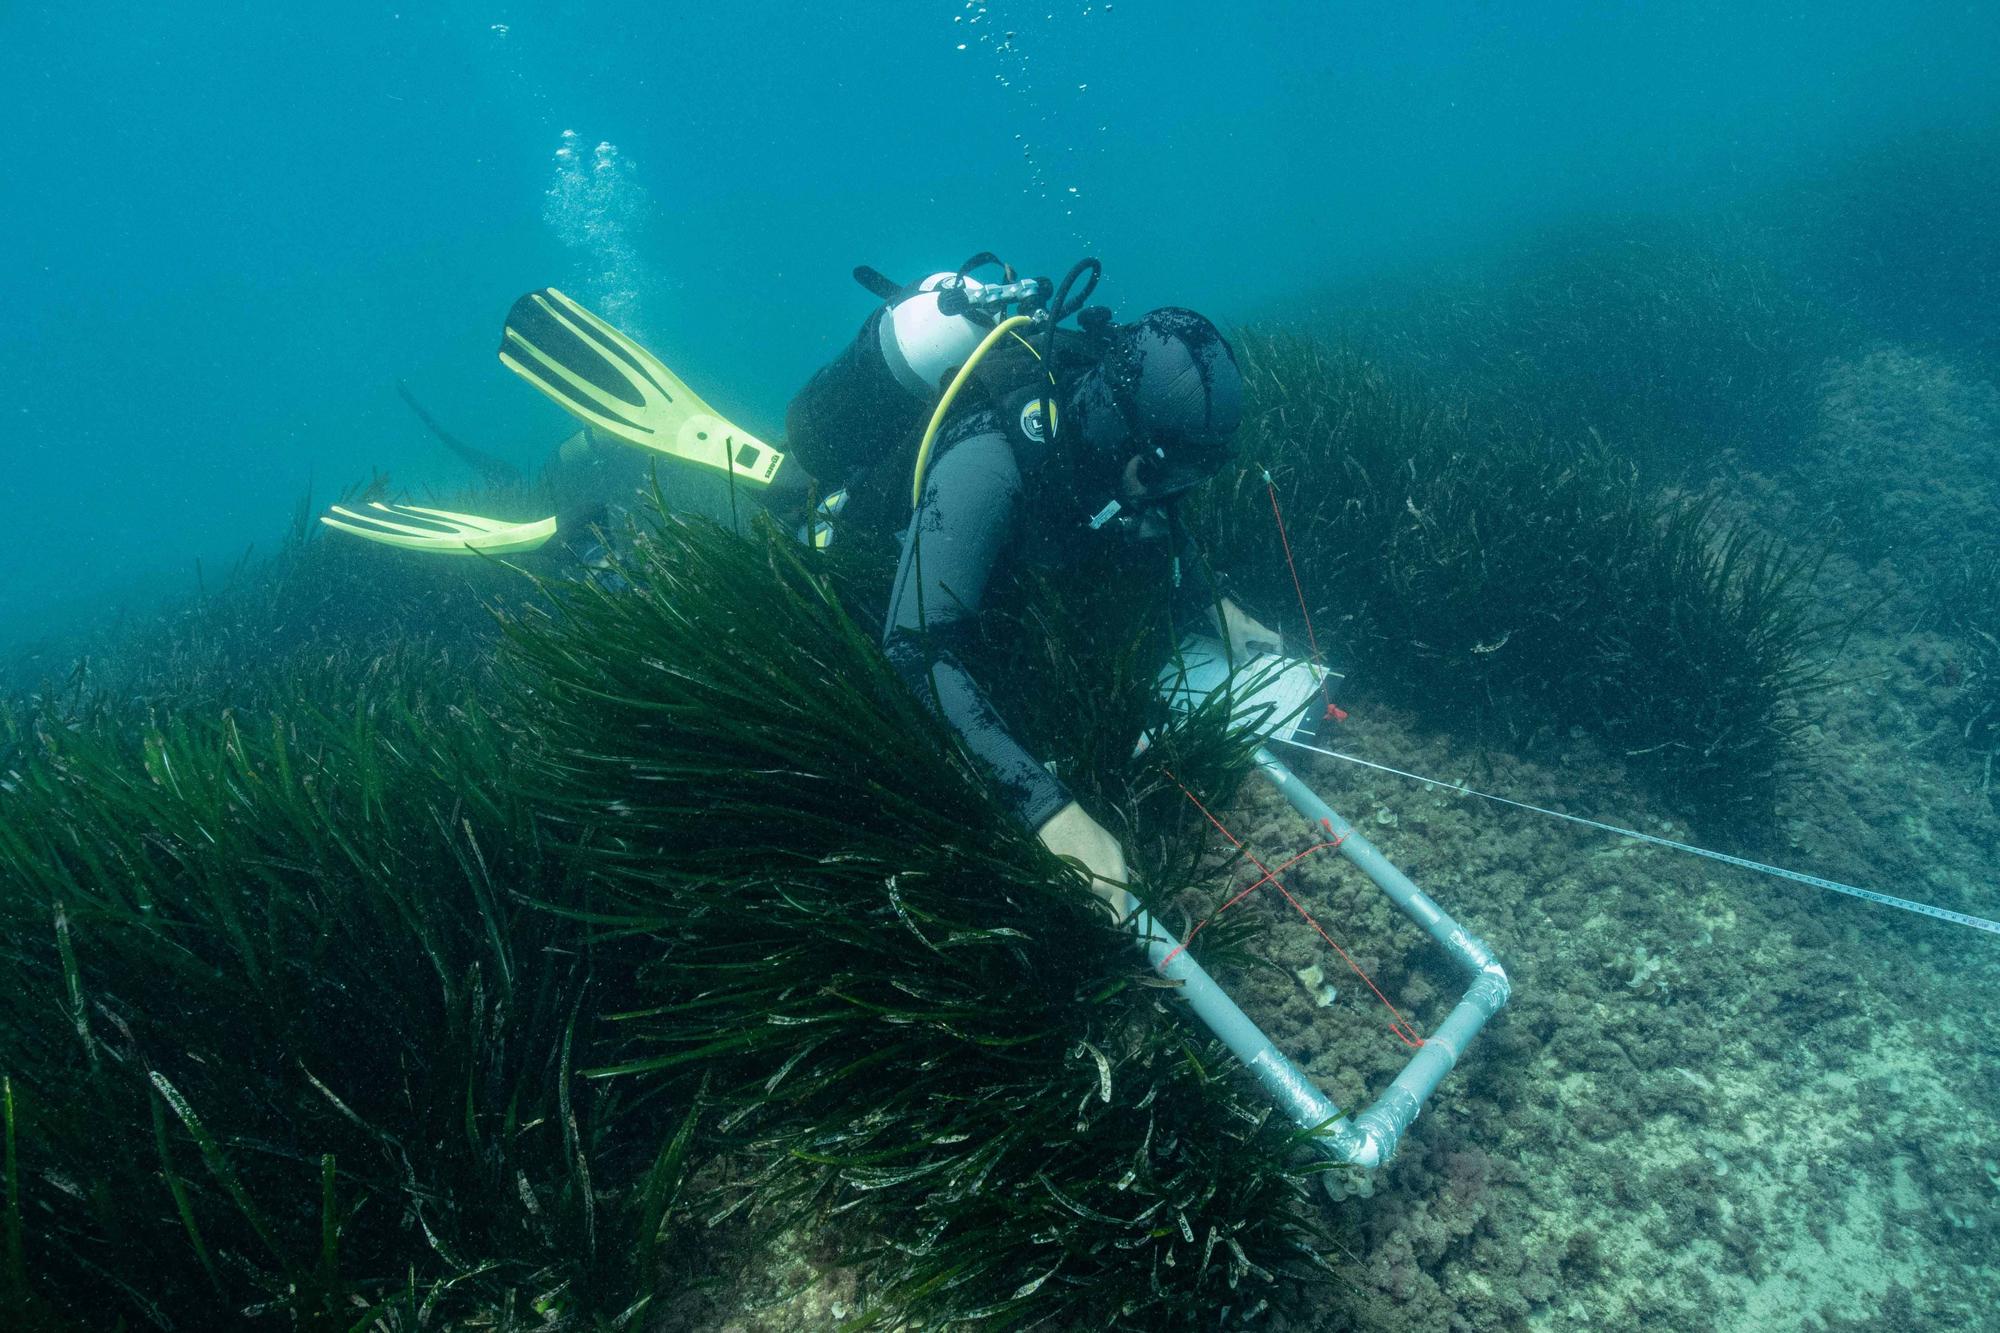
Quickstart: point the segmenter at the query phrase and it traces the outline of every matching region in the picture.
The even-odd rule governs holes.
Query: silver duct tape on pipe
[[[1345,820],[1261,745],[1254,754],[1261,769],[1298,812],[1338,842],[1338,852],[1370,877],[1399,908],[1443,947],[1469,976],[1468,988],[1459,1002],[1375,1101],[1359,1113],[1335,1123],[1329,1137],[1340,1160],[1368,1170],[1388,1163],[1425,1102],[1488,1020],[1506,1004],[1511,986],[1498,959],[1484,942],[1461,927]]]
[[[1181,985],[1180,996],[1200,1019],[1257,1078],[1280,1109],[1302,1130],[1319,1129],[1338,1119],[1342,1112],[1240,1009],[1179,942],[1144,911],[1138,911],[1127,920],[1137,934],[1156,973]]]

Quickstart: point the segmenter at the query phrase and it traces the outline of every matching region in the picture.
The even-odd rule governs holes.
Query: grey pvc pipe
[[[1327,1137],[1340,1161],[1371,1170],[1389,1161],[1426,1101],[1487,1021],[1503,1007],[1510,995],[1510,984],[1496,956],[1483,941],[1466,931],[1269,751],[1261,746],[1253,753],[1263,773],[1307,820],[1339,842],[1338,853],[1362,870],[1394,903],[1450,954],[1470,979],[1467,991],[1442,1024],[1427,1038],[1385,1091],[1361,1113],[1338,1120]]]
[[[1308,821],[1336,841],[1338,853],[1364,872],[1398,907],[1442,946],[1469,976],[1464,996],[1375,1101],[1356,1115],[1345,1115],[1242,1011],[1168,931],[1141,910],[1128,918],[1157,974],[1181,985],[1180,994],[1197,1016],[1256,1077],[1280,1109],[1301,1129],[1321,1131],[1311,1142],[1322,1155],[1339,1164],[1371,1170],[1388,1162],[1424,1104],[1483,1026],[1506,1003],[1511,989],[1503,968],[1485,943],[1462,928],[1347,822],[1262,745],[1253,753],[1261,771]],[[1338,1194],[1343,1185],[1329,1174],[1328,1191]]]
[[[1138,910],[1129,919],[1158,975],[1181,984],[1180,995],[1202,1021],[1256,1077],[1282,1111],[1299,1127],[1313,1130],[1340,1117],[1340,1109],[1251,1021],[1180,943],[1146,913]]]

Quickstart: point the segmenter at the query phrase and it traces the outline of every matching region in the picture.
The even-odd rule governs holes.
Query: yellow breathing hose
[[[920,506],[922,485],[931,451],[942,422],[971,373],[991,348],[1003,337],[1021,325],[1034,322],[1029,315],[1015,315],[1001,322],[988,333],[960,368],[941,398],[930,419],[921,442],[914,470],[912,492],[912,509]],[[1024,339],[1019,340],[1033,352],[1033,347]]]

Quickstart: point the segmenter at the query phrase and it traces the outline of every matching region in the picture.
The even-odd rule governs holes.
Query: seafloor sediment
[[[1332,763],[1306,769],[1324,793],[1363,818],[1371,836],[1499,950],[1516,985],[1512,1006],[1436,1099],[1373,1198],[1339,1207],[1342,1283],[1325,1292],[1326,1318],[1285,1325],[1311,1329],[1763,1329],[1976,1327],[2000,1302],[1990,1238],[2000,1214],[2000,1115],[1992,1101],[2000,1036],[1986,999],[2000,970],[2000,940]],[[1912,757],[1902,716],[1882,704],[1890,685],[1856,681],[1828,699],[1813,810],[1783,821],[1777,859],[1922,899],[1981,873],[1994,815],[1956,773]],[[1583,743],[1545,762],[1520,760],[1421,731],[1360,699],[1341,743],[1352,752],[1672,836],[1687,832],[1624,786],[1614,765]],[[1352,1103],[1403,1059],[1379,1005],[1349,975],[1332,1010],[1317,1010],[1299,987],[1282,996],[1277,1034],[1340,1101]],[[1435,1017],[1448,1005],[1447,980],[1422,947],[1356,953],[1399,1006]],[[1303,876],[1353,939],[1379,939],[1388,923],[1359,875],[1327,864]],[[1273,915],[1280,959],[1302,963],[1325,948]],[[1302,842],[1287,809],[1267,810],[1256,840],[1275,849]],[[1899,666],[1892,645],[1876,640],[1853,651],[1852,666]]]

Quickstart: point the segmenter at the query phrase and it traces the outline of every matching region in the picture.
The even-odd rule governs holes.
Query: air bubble
[[[558,241],[574,252],[578,266],[587,265],[593,276],[584,279],[583,291],[594,289],[592,303],[623,327],[638,323],[637,296],[646,278],[646,267],[630,234],[636,222],[651,208],[631,166],[622,160],[615,145],[603,140],[594,147],[586,170],[580,134],[565,129],[555,150],[555,178],[543,195],[543,219]]]

